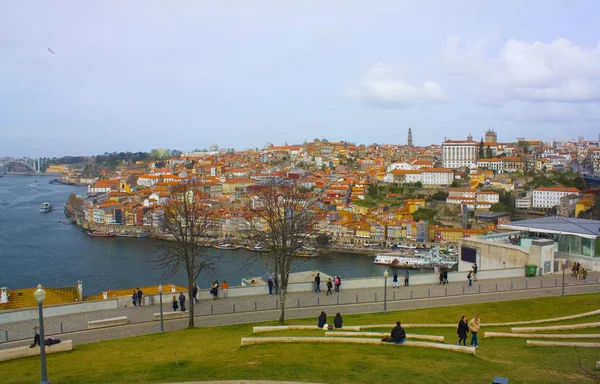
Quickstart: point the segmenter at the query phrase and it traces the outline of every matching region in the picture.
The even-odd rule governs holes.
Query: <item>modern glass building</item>
[[[564,217],[544,217],[537,219],[518,221],[499,225],[498,228],[508,230],[519,231],[522,241],[538,238],[551,239],[555,241],[555,256],[581,262],[588,265],[588,267],[597,270],[600,265],[600,220],[592,220]],[[588,263],[584,263],[587,259]],[[592,261],[592,265],[588,264]]]

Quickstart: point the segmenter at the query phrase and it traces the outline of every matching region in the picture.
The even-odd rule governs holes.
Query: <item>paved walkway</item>
[[[468,287],[468,282],[456,282],[444,285],[432,284],[387,289],[387,309],[391,311],[449,305],[487,302],[560,295],[561,291],[562,275],[548,275],[541,277],[481,280]],[[55,335],[63,339],[72,339],[75,344],[105,340],[159,332],[159,321],[152,321],[152,314],[159,312],[159,305],[142,307],[130,307],[45,318],[45,335]],[[316,317],[323,309],[327,312],[340,312],[344,314],[378,312],[383,310],[383,288],[376,288],[344,290],[342,285],[341,292],[328,296],[324,293],[304,292],[288,294],[286,318],[295,318]],[[197,326],[212,326],[278,320],[278,296],[261,295],[257,296],[222,298],[215,300],[201,300],[195,310],[195,322]],[[33,336],[37,320],[0,324],[0,349],[29,344]],[[600,273],[590,273],[589,280],[586,284],[567,274],[565,289],[566,294],[600,292]],[[87,321],[110,318],[119,316],[128,316],[129,325],[92,330],[87,330]],[[187,319],[165,320],[164,325],[166,331],[186,328],[188,323]],[[163,311],[173,311],[167,295],[163,304]]]

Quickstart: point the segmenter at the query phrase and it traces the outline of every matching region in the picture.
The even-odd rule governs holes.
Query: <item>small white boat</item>
[[[54,210],[54,206],[47,202],[45,202],[40,205],[40,212],[43,213],[48,213]]]
[[[240,247],[235,245],[227,243],[220,243],[213,246],[218,249],[233,250],[237,249]]]

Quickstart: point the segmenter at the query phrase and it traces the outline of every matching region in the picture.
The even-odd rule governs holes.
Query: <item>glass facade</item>
[[[598,237],[594,240],[577,236],[571,235],[560,235],[558,241],[558,251],[566,253],[575,255],[579,255],[591,257],[600,257],[600,238]]]

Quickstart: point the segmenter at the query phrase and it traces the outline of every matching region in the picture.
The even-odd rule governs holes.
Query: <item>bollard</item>
[[[359,297],[357,293],[356,298],[356,303],[359,303]]]
[[[395,291],[393,291],[393,300],[395,300]]]
[[[375,293],[375,302],[377,302],[377,293]]]
[[[413,299],[413,292],[411,289],[411,294],[410,298]]]
[[[275,309],[278,309],[278,301],[276,301],[276,304]]]
[[[513,290],[513,286],[514,282],[511,282],[511,292]]]
[[[465,286],[463,286],[463,296],[465,293]]]
[[[481,293],[481,285],[478,285],[478,293]]]
[[[430,297],[431,292],[429,287],[428,292],[428,297]]]
[[[540,288],[543,288],[543,280],[541,280],[540,283]]]
[[[555,282],[555,287],[559,286],[558,285],[558,279],[556,279]]]
[[[257,311],[257,303],[255,300],[255,303],[254,310]]]
[[[63,322],[60,322],[60,333],[64,333],[63,330]]]
[[[235,303],[233,303],[233,313],[237,312],[235,310]]]
[[[337,303],[339,306],[339,294],[337,297]]]
[[[321,305],[320,304],[320,299],[321,298],[317,297],[317,306]]]
[[[298,303],[296,304],[298,304],[298,308],[300,308],[300,299],[298,299]]]
[[[5,341],[8,342],[8,332],[9,331],[5,330]]]
[[[526,279],[526,289],[528,289],[528,282]]]
[[[213,305],[211,305],[211,316],[214,312],[213,313],[214,310]]]
[[[445,292],[445,296],[449,295],[448,294],[448,289],[446,286]]]
[[[496,282],[495,290],[497,293],[498,289],[498,285]]]

